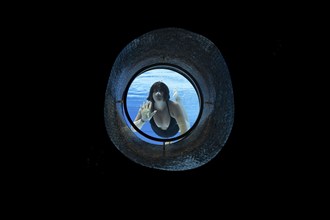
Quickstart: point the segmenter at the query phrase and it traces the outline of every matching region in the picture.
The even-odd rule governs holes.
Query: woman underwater
[[[156,134],[162,137],[167,138],[175,136],[179,131],[181,135],[190,129],[190,124],[186,113],[181,103],[181,100],[176,90],[173,95],[175,99],[175,101],[170,100],[169,89],[165,83],[158,81],[153,84],[150,89],[149,94],[147,101],[143,103],[138,112],[134,120],[134,124],[140,129],[142,128],[145,123],[150,122],[151,127]]]

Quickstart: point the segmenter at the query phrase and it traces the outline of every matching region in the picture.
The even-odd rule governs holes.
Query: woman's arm
[[[179,127],[180,132],[181,136],[183,134],[190,129],[190,126],[188,121],[186,117],[185,116],[184,111],[181,106],[180,104],[173,102],[173,116],[176,120]]]
[[[180,133],[181,135],[185,133],[187,130],[188,132],[189,127],[188,127],[185,119],[183,118],[185,117],[180,116],[176,118],[177,123],[179,127]]]
[[[141,108],[140,108],[138,113],[136,117],[137,118],[135,118],[133,123],[140,129],[142,128],[146,121],[143,121],[142,119],[141,112]],[[134,131],[132,132],[136,132],[136,131],[133,126],[130,128]]]

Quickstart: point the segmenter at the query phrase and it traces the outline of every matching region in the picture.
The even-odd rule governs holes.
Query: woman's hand
[[[156,114],[157,110],[155,110],[152,112],[151,113],[152,106],[152,102],[148,101],[146,103],[145,101],[141,107],[140,108],[142,122],[143,120],[144,122],[148,121]]]
[[[177,102],[181,102],[181,99],[176,88],[175,88],[173,92],[173,96]]]

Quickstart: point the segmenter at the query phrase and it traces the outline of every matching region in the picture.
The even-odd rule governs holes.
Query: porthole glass
[[[149,69],[138,74],[133,80],[128,87],[125,99],[126,120],[127,124],[136,135],[141,139],[149,143],[161,145],[173,143],[188,135],[190,130],[194,127],[200,113],[200,97],[197,86],[190,77],[182,72],[180,73],[172,68],[158,68]]]

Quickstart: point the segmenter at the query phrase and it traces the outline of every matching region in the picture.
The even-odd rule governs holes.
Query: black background
[[[25,53],[33,59],[34,68],[39,74],[32,75],[39,82],[32,89],[32,96],[37,97],[31,105],[37,106],[37,110],[29,112],[31,119],[28,124],[34,124],[38,129],[38,134],[33,143],[41,148],[29,148],[29,155],[33,150],[33,168],[26,168],[39,176],[49,178],[60,185],[78,187],[84,185],[88,190],[113,189],[137,191],[154,186],[159,189],[158,193],[164,194],[163,189],[177,190],[181,192],[222,193],[226,191],[246,193],[265,192],[275,195],[285,188],[291,188],[296,175],[300,172],[293,160],[297,157],[293,129],[298,119],[295,106],[299,99],[297,88],[296,56],[301,32],[301,20],[291,14],[291,10],[279,7],[248,11],[231,8],[230,12],[225,8],[197,7],[194,11],[175,7],[169,7],[163,10],[155,9],[127,11],[125,7],[90,8],[86,5],[81,8],[72,7],[49,11],[45,10],[33,18],[23,22],[23,33],[34,33],[24,39],[28,49],[35,51],[34,55]],[[218,155],[207,164],[192,170],[176,172],[156,170],[141,166],[128,159],[113,146],[106,132],[103,115],[105,92],[111,68],[117,56],[126,45],[136,38],[149,31],[166,27],[178,27],[200,34],[212,41],[218,48],[226,61],[231,76],[234,93],[235,115],[232,131],[226,144]]]
[[[288,110],[281,107],[287,100],[282,97],[289,85],[288,76],[290,71],[286,66],[289,61],[290,45],[290,31],[277,20],[263,21],[257,18],[240,19],[235,21],[229,18],[218,21],[216,15],[200,18],[194,15],[186,16],[163,16],[146,13],[130,19],[102,16],[98,18],[78,18],[69,21],[58,34],[59,41],[55,45],[55,51],[60,53],[58,59],[54,60],[55,64],[60,64],[55,77],[60,83],[56,88],[55,96],[60,95],[54,106],[65,120],[59,119],[68,139],[61,139],[75,162],[74,167],[69,167],[73,173],[88,178],[119,178],[124,176],[140,179],[141,176],[149,178],[179,179],[188,178],[210,180],[219,179],[225,181],[233,178],[240,181],[261,177],[270,178],[277,171],[278,156],[283,156],[279,151],[282,142],[287,128],[283,128],[282,133],[274,133],[274,126],[278,125],[282,120],[280,116]],[[143,167],[129,160],[114,147],[106,133],[103,116],[104,96],[108,78],[114,61],[121,50],[132,40],[149,31],[163,27],[177,27],[186,29],[202,35],[214,42],[221,52],[228,66],[232,79],[235,103],[235,120],[232,132],[225,147],[216,158],[204,166],[194,170],[182,172],[164,172]]]
[[[70,3],[14,3],[12,7],[4,6],[2,17],[2,61],[5,68],[2,72],[3,95],[9,100],[9,104],[2,104],[2,110],[9,110],[9,114],[3,113],[3,137],[1,158],[3,163],[2,183],[4,194],[10,195],[4,199],[4,205],[11,206],[9,215],[46,212],[51,215],[68,211],[76,215],[91,212],[93,217],[102,211],[111,216],[118,210],[121,215],[128,214],[148,216],[156,210],[157,216],[169,215],[172,219],[176,211],[194,215],[201,211],[203,217],[209,213],[220,217],[226,209],[223,204],[229,205],[230,215],[280,215],[313,213],[313,218],[323,206],[319,202],[325,195],[327,154],[322,151],[328,147],[319,137],[326,137],[326,127],[319,130],[319,123],[324,124],[322,104],[329,100],[320,96],[326,94],[327,81],[322,78],[328,74],[321,64],[327,64],[325,44],[327,27],[324,23],[327,12],[323,12],[327,7],[301,3],[292,5],[280,2],[236,3],[230,6],[219,1],[214,4],[203,2],[175,2],[165,1],[146,4],[126,2],[107,2],[100,4],[88,2]],[[106,132],[103,118],[104,96],[111,68],[118,54],[131,41],[149,31],[165,27],[178,27],[203,35],[218,47],[228,66],[234,90],[235,116],[232,131],[225,146],[213,160],[201,167],[191,170],[179,172],[170,172],[151,169],[130,161],[113,146]],[[143,207],[136,211],[131,209],[139,205]],[[317,211],[312,210],[312,206],[317,206]]]
[[[81,2],[77,3],[29,2],[4,3],[1,17],[2,87],[2,134],[1,151],[2,169],[1,177],[4,211],[8,210],[10,215],[27,213],[55,215],[81,214],[85,216],[91,212],[93,218],[100,213],[117,218],[116,211],[122,216],[126,214],[149,216],[167,216],[171,218],[180,211],[185,215],[220,216],[229,211],[230,215],[289,215],[305,215],[312,212],[313,218],[322,209],[328,186],[326,179],[328,172],[327,143],[321,139],[328,136],[323,104],[327,104],[327,72],[323,65],[328,63],[327,56],[327,7],[309,3],[255,2],[247,1],[243,3],[223,1],[212,3],[206,1],[192,2],[154,1],[144,5],[141,1],[131,2]],[[103,118],[104,96],[111,68],[119,52],[133,40],[149,31],[165,27],[178,27],[203,35],[218,47],[228,66],[234,90],[235,116],[232,131],[225,146],[213,160],[201,167],[191,170],[179,172],[170,172],[150,169],[130,161],[113,146],[106,132]]]

